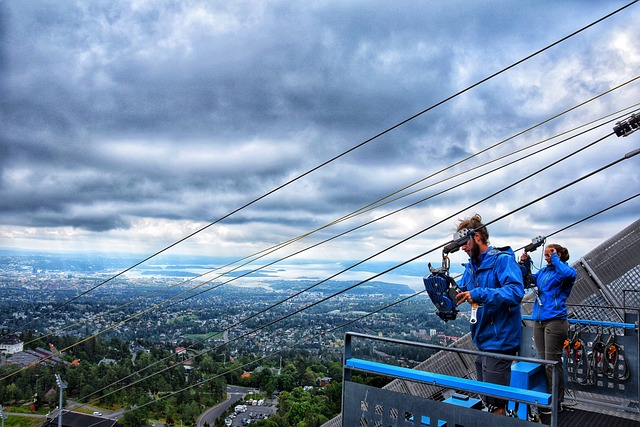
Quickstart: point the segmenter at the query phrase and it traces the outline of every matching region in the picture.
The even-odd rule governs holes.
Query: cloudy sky
[[[488,222],[615,160],[640,146],[640,132],[622,139],[612,136],[529,179],[524,177],[611,133],[613,124],[637,110],[640,94],[640,4],[634,5],[434,108],[440,102],[629,3],[625,1],[555,1],[551,2],[477,1],[216,1],[46,1],[0,0],[0,248],[150,254],[164,248],[287,183],[292,182],[170,249],[172,253],[227,257],[248,256],[317,229],[401,189],[402,198],[319,231],[273,255],[284,256],[447,189],[453,189],[302,254],[309,259],[361,260],[431,226],[429,230],[381,256],[402,261],[446,242],[454,231],[456,219],[478,212]],[[640,189],[640,156],[620,163],[491,225],[492,244],[521,247],[536,235],[546,235],[631,196]],[[640,197],[552,238],[579,256],[638,218]],[[441,173],[436,172],[500,142],[498,146]],[[305,173],[371,138],[367,143],[299,179]],[[514,182],[518,185],[480,204],[472,204]],[[481,165],[537,143],[532,149],[485,166]],[[426,109],[430,110],[376,138],[372,138]],[[525,153],[533,155],[517,163],[508,164]],[[468,174],[446,179],[479,165]]]

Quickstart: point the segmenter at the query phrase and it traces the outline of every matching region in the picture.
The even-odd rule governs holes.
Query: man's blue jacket
[[[565,262],[561,261],[558,255],[554,252],[550,257],[551,265],[544,267],[538,272],[532,275],[533,282],[538,286],[538,297],[533,305],[532,316],[534,320],[543,321],[554,319],[567,319],[567,310],[566,301],[574,284],[576,277],[576,270],[571,267]]]
[[[459,285],[462,291],[469,291],[473,301],[481,304],[477,313],[477,323],[471,325],[472,340],[480,351],[513,351],[519,349],[521,338],[521,324],[522,320],[520,306],[524,293],[524,289],[521,270],[515,259],[514,251],[509,247],[499,248],[489,247],[480,257],[479,265],[471,261],[465,265],[465,271]]]

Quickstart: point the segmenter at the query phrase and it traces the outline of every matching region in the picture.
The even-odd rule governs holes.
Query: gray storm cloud
[[[7,237],[25,227],[51,229],[65,227],[95,232],[95,238],[110,230],[132,230],[145,219],[206,223],[222,216],[342,152],[612,11],[618,4],[585,1],[513,6],[513,2],[402,2],[327,2],[307,6],[289,2],[238,2],[223,4],[178,1],[164,2],[30,2],[0,1],[0,169],[0,222]],[[636,76],[640,61],[637,43],[639,31],[632,23],[640,10],[635,6],[381,137],[229,219],[229,226],[276,224],[294,234],[347,213]],[[536,206],[526,215],[533,220],[546,222],[548,230],[628,195],[639,179],[633,163],[615,168],[595,184],[579,187],[580,194],[558,195],[554,204],[571,208],[554,210],[552,217]],[[570,163],[516,189],[502,202],[507,209],[633,148],[627,141],[586,152]],[[504,152],[627,107],[638,99],[639,83],[634,83],[511,143]],[[406,217],[435,222],[437,214],[472,201],[479,192],[496,189],[506,178],[488,179],[468,190],[444,195]],[[542,154],[507,176],[544,166],[553,156]],[[633,217],[634,206],[620,211],[623,217]],[[576,145],[595,139],[599,135],[587,134]],[[623,177],[628,185],[613,185]],[[495,212],[498,202],[484,209]]]

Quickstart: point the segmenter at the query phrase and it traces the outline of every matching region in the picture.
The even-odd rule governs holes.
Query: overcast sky
[[[46,1],[0,0],[0,248],[152,254],[366,140],[625,5],[626,1],[357,1]],[[612,132],[613,122],[638,110],[640,90],[640,30],[640,3],[623,11],[412,120],[279,190],[171,249],[170,253],[228,257],[245,257],[318,228],[611,89],[621,87],[447,171],[422,181],[416,189],[596,120],[602,126],[548,150],[541,150],[561,137],[534,147],[535,156],[459,187],[305,253],[306,259],[355,260],[366,258],[419,231],[444,221],[381,257],[402,261],[444,243],[455,229],[455,220],[479,212],[488,222],[621,157],[640,146],[640,131],[623,139],[613,136],[528,180],[523,177]],[[638,192],[640,155],[612,167],[490,226],[492,244],[521,247],[537,235],[547,235]],[[639,218],[639,198],[550,239],[568,246],[574,259]],[[314,234],[273,256],[282,256],[424,198],[512,160],[508,159],[444,182]],[[515,181],[519,185],[476,206],[471,204]]]

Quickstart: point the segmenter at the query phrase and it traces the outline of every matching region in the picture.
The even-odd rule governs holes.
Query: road
[[[67,399],[66,406],[65,408],[71,410],[76,410],[80,408],[84,408],[91,411],[99,412],[103,417],[111,419],[117,419],[123,416],[124,409],[120,409],[115,411],[110,411],[100,408],[92,406],[85,404],[80,404],[72,400]]]
[[[215,406],[207,410],[197,418],[197,427],[204,427],[205,423],[213,426],[216,419],[224,415],[228,409],[244,398],[244,396],[250,393],[257,393],[258,391],[252,388],[227,385],[227,399]],[[86,405],[80,405],[68,399],[67,406],[74,409],[81,406],[93,411],[93,410],[101,412],[105,418],[111,418],[116,419],[122,416],[124,411],[122,409],[111,412],[100,408],[93,407]],[[241,415],[238,420],[234,420],[234,425],[240,425],[240,421],[244,415]],[[254,407],[249,407],[247,413]],[[255,407],[261,408],[260,412],[266,412],[260,407]],[[259,411],[256,408],[255,413]]]
[[[228,408],[234,406],[236,402],[242,400],[245,395],[256,391],[251,388],[241,387],[229,385],[227,388],[227,399],[219,404],[205,411],[197,420],[197,427],[204,427],[204,424],[207,423],[212,426],[217,418],[225,414]]]
[[[46,418],[46,415],[33,413],[10,412],[5,412],[3,413],[7,416],[25,417],[38,418]]]

